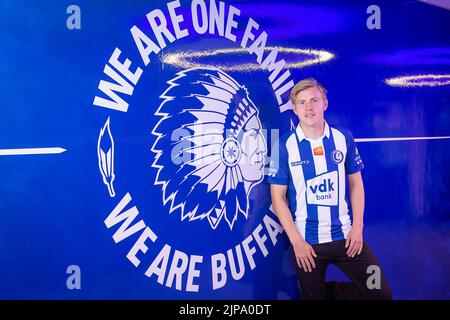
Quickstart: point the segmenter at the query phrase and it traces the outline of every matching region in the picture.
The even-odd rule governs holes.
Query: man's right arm
[[[293,220],[291,212],[289,208],[287,198],[286,199],[287,185],[270,184],[272,206],[281,224],[286,232],[294,250],[298,266],[308,272],[311,272],[315,267],[315,263],[313,257],[317,257],[312,247],[305,241],[297,230]]]
[[[292,244],[298,243],[304,240],[299,233],[296,228],[293,220],[291,212],[289,208],[287,198],[286,199],[287,186],[283,185],[271,184],[270,187],[271,194],[272,206],[285,231],[286,232],[291,243]]]

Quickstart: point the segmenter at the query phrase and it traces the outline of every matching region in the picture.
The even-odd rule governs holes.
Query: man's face
[[[327,107],[326,103],[323,98],[322,94],[319,88],[313,87],[302,91],[297,94],[295,98],[294,111],[298,116],[302,124],[311,127],[322,125],[324,118],[324,112]]]

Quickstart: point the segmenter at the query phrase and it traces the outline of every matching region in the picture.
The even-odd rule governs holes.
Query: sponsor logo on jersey
[[[319,147],[315,147],[313,150],[313,154],[316,156],[323,156],[324,154],[323,146],[317,146]]]
[[[318,176],[314,178],[307,181],[307,203],[311,204],[327,206],[337,206],[338,202],[338,171],[333,171]]]

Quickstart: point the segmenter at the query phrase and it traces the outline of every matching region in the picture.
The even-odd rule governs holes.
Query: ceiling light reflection
[[[180,52],[169,53],[162,56],[162,62],[171,65],[186,69],[191,68],[204,68],[213,67],[225,71],[235,71],[246,72],[263,70],[257,63],[251,63],[232,65],[228,65],[217,63],[206,64],[193,61],[191,59],[221,55],[229,55],[247,53],[247,50],[243,48],[230,48],[228,49],[220,49],[200,51]],[[281,47],[277,47],[279,52],[308,56],[308,59],[292,62],[287,62],[285,67],[291,69],[297,69],[321,63],[327,62],[335,58],[335,54],[324,50],[304,49]],[[270,51],[276,48],[274,47],[266,47],[264,51]]]
[[[450,84],[450,74],[425,74],[423,75],[403,76],[386,79],[385,82],[387,85],[401,87],[416,87],[431,86],[429,87],[438,86],[444,86]]]

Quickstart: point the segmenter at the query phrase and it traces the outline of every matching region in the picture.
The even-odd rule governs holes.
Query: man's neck
[[[304,133],[307,139],[317,139],[323,135],[325,127],[325,122],[323,121],[320,125],[312,126],[307,126],[301,123],[300,122],[300,126]]]

